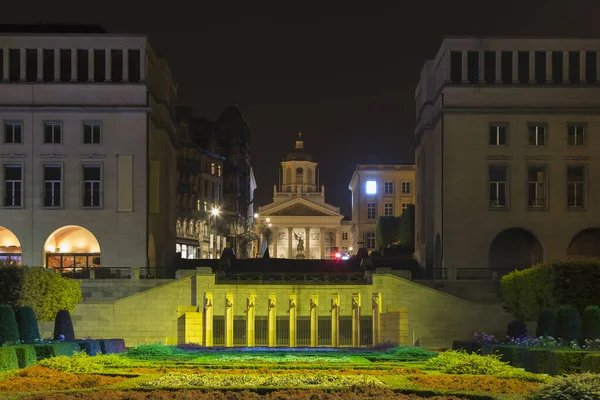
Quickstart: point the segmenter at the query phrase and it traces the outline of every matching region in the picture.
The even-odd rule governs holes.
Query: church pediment
[[[303,204],[294,204],[270,214],[276,216],[331,216],[331,214],[325,213]]]

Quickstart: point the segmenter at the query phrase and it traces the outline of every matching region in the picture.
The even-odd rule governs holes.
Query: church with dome
[[[345,220],[339,208],[326,203],[325,198],[325,186],[320,183],[318,164],[305,149],[302,132],[298,134],[294,150],[288,153],[281,163],[279,173],[279,181],[274,187],[273,202],[258,209],[258,218],[266,234],[269,256],[275,258],[310,259],[331,259],[337,254],[350,251],[350,222]]]

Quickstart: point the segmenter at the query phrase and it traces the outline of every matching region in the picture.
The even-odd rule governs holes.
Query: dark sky
[[[192,106],[197,115],[215,119],[227,105],[236,102],[251,125],[253,145],[253,163],[258,184],[257,203],[262,206],[271,200],[273,184],[278,180],[278,163],[293,146],[298,130],[305,134],[305,147],[321,165],[321,181],[326,185],[327,201],[349,214],[350,194],[347,187],[356,164],[414,161],[409,149],[412,142],[415,115],[414,92],[425,59],[433,57],[444,36],[571,36],[600,37],[599,0],[442,1],[364,1],[353,3],[335,1],[305,2],[220,1],[216,0],[155,2],[117,1],[107,0],[91,2],[76,1],[13,2],[0,15],[1,23],[21,23],[50,22],[100,24],[111,33],[127,32],[148,34],[155,50],[165,56],[179,85],[179,104]]]

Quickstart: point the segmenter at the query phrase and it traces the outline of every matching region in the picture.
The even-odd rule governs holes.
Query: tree
[[[376,232],[375,236],[376,240],[376,248],[379,249],[384,248],[400,240],[401,223],[400,217],[392,216],[382,216],[377,219],[376,225]]]
[[[58,311],[64,309],[72,312],[77,304],[83,300],[79,281],[65,278],[55,271],[39,267],[32,267],[8,265],[0,265],[0,301],[10,305],[15,310],[24,306],[29,306],[33,308],[38,320],[47,321],[53,321]]]
[[[406,209],[402,213],[400,219],[400,234],[399,241],[405,246],[414,248],[415,226],[415,207],[413,204],[409,204]]]
[[[18,343],[20,339],[19,334],[15,313],[12,307],[4,304],[0,304],[0,345],[5,343],[12,344]]]
[[[23,343],[28,344],[32,344],[40,339],[40,335],[39,328],[36,316],[34,311],[30,306],[26,306],[18,309],[16,313],[16,318],[18,326],[20,338]]]

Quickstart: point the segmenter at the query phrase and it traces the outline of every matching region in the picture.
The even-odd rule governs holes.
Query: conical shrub
[[[527,335],[527,330],[526,326],[524,322],[520,320],[512,320],[507,326],[507,331],[506,333],[507,337],[519,338],[528,336]]]
[[[554,332],[556,316],[556,312],[551,309],[543,309],[539,314],[536,332],[536,337],[549,336],[554,337],[555,332]]]
[[[593,340],[600,339],[600,307],[596,306],[588,306],[585,310],[582,317],[582,339],[584,340],[589,339]]]
[[[29,306],[25,306],[18,309],[16,313],[16,317],[21,341],[26,344],[31,344],[35,342],[40,339],[40,335],[38,323],[36,315],[33,309]]]
[[[555,336],[558,338],[569,341],[575,340],[579,340],[581,329],[581,320],[579,312],[577,309],[571,306],[562,306],[557,310],[555,325]]]
[[[7,343],[12,344],[17,344],[20,340],[18,327],[14,310],[11,306],[4,304],[0,305],[0,345]]]
[[[54,340],[60,340],[62,339],[66,341],[75,341],[75,336],[73,326],[70,314],[67,310],[60,310],[57,314],[55,319],[54,334]],[[61,335],[63,336],[61,339]]]

